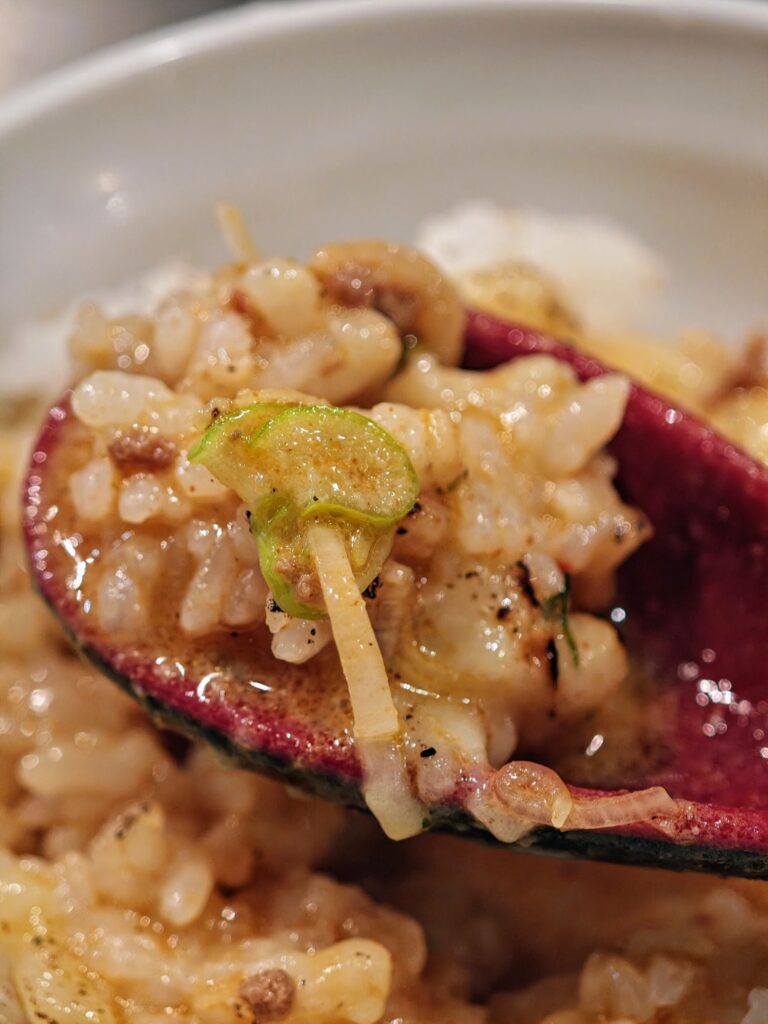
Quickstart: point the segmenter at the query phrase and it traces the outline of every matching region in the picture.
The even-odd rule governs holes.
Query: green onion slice
[[[257,403],[216,420],[190,453],[190,460],[202,462],[213,475],[240,496],[251,512],[251,529],[258,541],[261,569],[278,605],[291,615],[314,619],[327,614],[308,537],[308,526],[314,522],[327,523],[339,531],[356,581],[361,591],[375,578],[390,550],[394,525],[410,511],[419,493],[418,477],[406,452],[387,431],[359,413],[327,405],[297,406]]]

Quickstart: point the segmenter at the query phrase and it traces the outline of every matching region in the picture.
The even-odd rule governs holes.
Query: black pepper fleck
[[[377,575],[363,592],[363,596],[370,599],[375,599],[377,593],[383,582],[381,576]]]
[[[515,564],[519,572],[519,581],[521,589],[533,607],[539,607],[540,603],[536,595],[532,585],[530,571],[525,563],[521,560]]]
[[[546,648],[546,656],[549,666],[550,674],[553,686],[557,687],[559,679],[559,658],[557,648],[554,639],[550,638],[547,643]]]

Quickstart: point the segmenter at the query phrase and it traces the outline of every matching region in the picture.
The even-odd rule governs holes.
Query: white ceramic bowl
[[[118,282],[165,258],[221,259],[210,207],[222,196],[242,205],[265,248],[298,253],[333,236],[378,234],[409,238],[418,219],[464,198],[481,197],[561,211],[595,212],[617,219],[660,251],[672,269],[674,285],[661,315],[666,324],[693,320],[736,333],[768,308],[768,4],[738,0],[587,2],[560,0],[347,0],[343,2],[242,8],[106,52],[7,101],[0,112],[0,326],[44,311],[70,296]]]

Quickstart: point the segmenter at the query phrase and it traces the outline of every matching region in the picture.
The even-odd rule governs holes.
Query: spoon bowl
[[[659,725],[645,756],[598,779],[565,776],[575,794],[597,796],[661,785],[679,802],[676,819],[663,826],[646,823],[590,831],[537,828],[522,841],[526,849],[613,861],[768,878],[768,752],[761,738],[768,735],[768,693],[761,655],[768,652],[760,622],[768,593],[768,471],[684,410],[634,383],[623,424],[611,447],[620,467],[617,482],[623,497],[649,515],[655,534],[621,570],[614,620],[622,624],[631,652],[652,663],[655,684],[644,699]],[[79,442],[81,428],[65,398],[51,410],[34,447],[24,488],[24,527],[34,582],[77,648],[93,664],[141,702],[158,723],[209,742],[240,765],[281,778],[308,791],[358,808],[365,808],[346,695],[326,691],[322,678],[327,650],[302,666],[275,666],[267,662],[248,634],[235,632],[192,643],[175,631],[125,644],[101,633],[87,613],[78,583],[85,568],[76,529],[61,497],[67,482],[63,454]],[[609,372],[606,367],[554,338],[480,314],[469,314],[464,364],[477,369],[542,352],[569,363],[582,381]],[[466,793],[459,784],[445,800],[428,808],[430,827],[490,838],[465,811]]]

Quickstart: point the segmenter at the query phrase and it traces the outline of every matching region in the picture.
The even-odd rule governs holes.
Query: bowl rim
[[[553,18],[577,12],[586,19],[611,17],[629,22],[632,18],[680,30],[693,26],[714,32],[743,35],[754,41],[756,33],[768,43],[768,4],[760,0],[299,0],[289,3],[271,1],[215,11],[110,45],[21,86],[0,100],[0,139],[86,97],[121,85],[165,65],[216,54],[256,41],[266,41],[302,31],[356,23],[400,20],[459,13],[475,18],[505,10]]]

